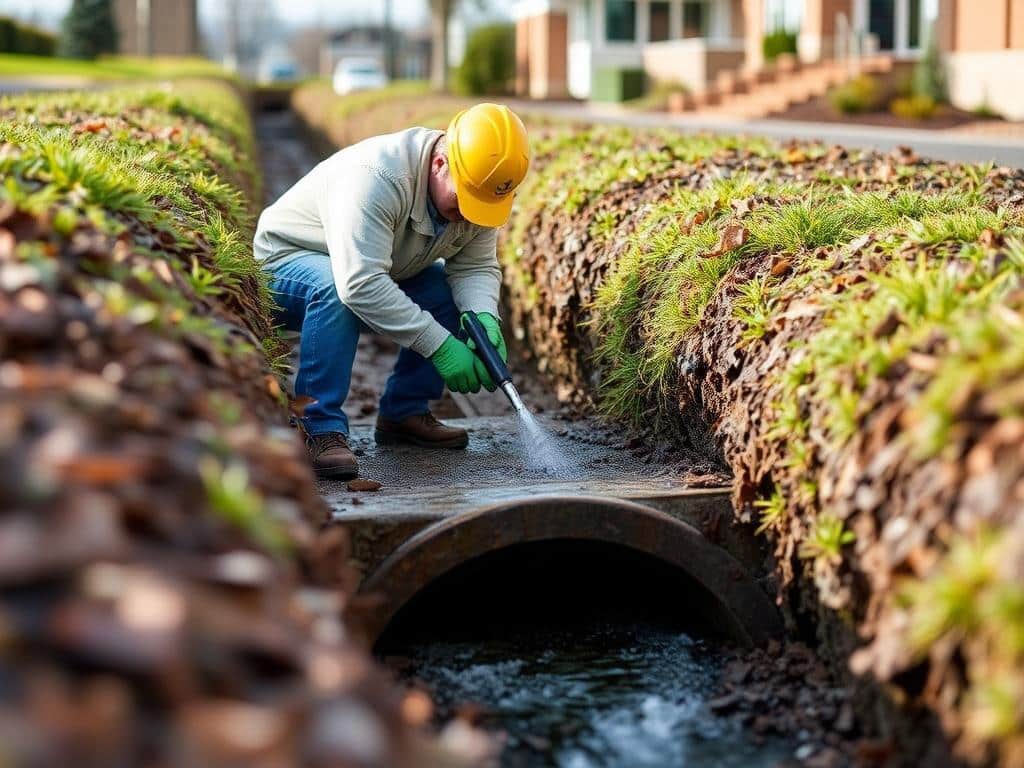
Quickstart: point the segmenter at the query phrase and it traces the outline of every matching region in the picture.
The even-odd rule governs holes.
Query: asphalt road
[[[585,104],[517,101],[513,108],[525,114],[540,114],[570,120],[624,125],[645,128],[669,128],[692,133],[705,132],[763,136],[780,140],[792,139],[813,140],[855,148],[888,151],[898,146],[910,146],[919,156],[951,162],[990,162],[1016,168],[1024,167],[1024,139],[968,134],[935,130],[894,128],[833,123],[815,123],[775,120],[755,120],[749,121],[656,113],[634,113]]]

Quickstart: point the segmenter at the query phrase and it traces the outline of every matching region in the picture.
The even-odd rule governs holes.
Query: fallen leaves
[[[723,230],[716,245],[709,251],[703,254],[707,258],[718,258],[740,247],[746,243],[749,237],[749,232],[743,224],[738,222],[733,222],[726,225]]]
[[[641,422],[656,413],[685,447],[726,461],[734,472],[737,516],[753,522],[753,504],[770,484],[778,484],[787,503],[785,523],[773,528],[780,604],[835,641],[834,648],[865,646],[850,659],[858,672],[872,673],[911,706],[928,704],[955,737],[965,726],[963,676],[983,675],[993,657],[987,643],[950,643],[914,653],[908,643],[910,626],[897,607],[896,585],[910,573],[922,578],[942,560],[945,544],[959,530],[1017,520],[1024,503],[1024,454],[1020,450],[1020,410],[1024,405],[1019,366],[1001,373],[966,354],[962,382],[951,376],[941,415],[910,408],[954,352],[943,332],[910,336],[907,328],[921,325],[914,313],[942,313],[927,300],[927,286],[907,285],[899,301],[857,324],[853,350],[826,350],[849,362],[835,377],[834,403],[809,395],[829,358],[806,360],[807,342],[828,327],[833,309],[871,297],[877,276],[898,261],[922,258],[952,262],[947,277],[959,279],[965,270],[1004,265],[1017,235],[987,225],[963,252],[957,237],[935,246],[882,229],[865,232],[797,232],[792,241],[809,240],[815,244],[793,252],[751,253],[749,228],[762,207],[791,203],[825,184],[852,196],[871,194],[890,200],[909,192],[926,198],[965,186],[977,191],[987,211],[1019,211],[1024,202],[1024,171],[928,163],[904,146],[888,154],[833,147],[826,152],[795,143],[764,154],[718,148],[693,161],[680,163],[628,196],[613,188],[592,195],[587,208],[577,218],[536,204],[515,214],[510,231],[520,236],[507,244],[517,257],[505,269],[515,330],[553,387],[570,402],[591,402],[612,378],[636,376],[636,399],[625,407]],[[631,369],[680,318],[652,314],[661,284],[643,271],[681,266],[684,260],[638,258],[635,274],[615,273],[629,260],[621,245],[585,246],[576,270],[564,266],[562,244],[585,231],[588,210],[616,210],[619,234],[651,232],[652,252],[657,229],[647,230],[644,211],[671,202],[678,187],[712,193],[699,199],[700,210],[668,222],[668,233],[692,236],[714,228],[718,240],[698,254],[711,258],[744,253],[715,289],[713,269],[706,285],[683,284],[680,295],[711,294],[676,347],[657,350],[669,372],[657,385]],[[593,306],[594,289],[611,275],[630,287],[622,309],[623,356],[613,364],[594,365],[601,306]],[[736,350],[743,328],[734,316],[736,287],[771,276],[769,292],[761,298],[770,311],[763,343]],[[835,516],[856,539],[838,537],[839,550],[799,562],[798,553],[819,510]],[[1022,290],[1009,275],[1006,296],[985,315],[1005,334],[1019,330]],[[926,459],[910,448],[909,429],[942,428],[941,455]],[[778,196],[751,195],[739,183],[720,199],[713,193],[722,180],[752,179],[779,186]],[[926,687],[909,686],[927,661],[933,662]],[[789,375],[796,395],[782,399],[778,379]],[[846,619],[833,622],[819,606],[838,605]],[[841,711],[844,732],[855,728],[850,707]],[[741,698],[735,690],[718,706],[731,710]],[[787,421],[772,433],[784,409]]]
[[[9,199],[0,202],[0,568],[0,678],[0,720],[18,739],[4,742],[4,757],[14,764],[174,764],[184,753],[187,764],[299,765],[307,762],[407,766],[416,762],[401,738],[369,744],[347,719],[392,735],[423,712],[422,701],[402,708],[385,678],[349,644],[339,613],[354,585],[345,530],[319,531],[326,514],[299,434],[288,429],[282,390],[259,343],[271,328],[254,277],[227,274],[238,286],[199,300],[189,285],[194,263],[216,271],[214,250],[169,198],[156,199],[148,217],[94,208],[84,216],[84,188],[46,187],[45,173],[26,179],[49,161],[38,145],[0,146],[10,169],[5,181],[34,201],[29,211]],[[196,120],[202,110],[183,93],[171,99],[189,118],[161,110],[168,96],[158,91],[147,108],[127,101],[116,117],[60,106],[57,114],[38,108],[64,141],[115,150],[101,162],[82,152],[82,172],[101,174],[125,161],[116,142],[190,141],[190,150],[172,158],[161,143],[150,157],[209,219],[214,204],[188,187],[189,180],[223,167],[221,152],[235,152]],[[227,233],[244,234],[245,218],[217,211]],[[80,97],[109,105],[124,96],[106,91]],[[146,176],[133,164],[118,184]],[[233,96],[218,90],[229,115]],[[236,187],[243,174],[225,179]]]

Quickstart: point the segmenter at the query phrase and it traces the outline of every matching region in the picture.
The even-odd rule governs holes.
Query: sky
[[[382,20],[384,2],[365,0],[268,0],[276,11],[279,18],[292,26],[302,26],[317,23],[336,25],[350,23]],[[49,27],[58,24],[70,5],[71,0],[0,0],[0,15],[10,15],[27,20],[33,19]],[[428,0],[393,0],[393,17],[400,26],[417,26],[426,22]],[[202,19],[215,19],[222,16],[227,0],[199,0],[199,9]],[[243,9],[250,0],[239,0]]]

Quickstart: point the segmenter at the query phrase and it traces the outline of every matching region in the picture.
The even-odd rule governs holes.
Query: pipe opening
[[[433,580],[408,601],[387,626],[374,647],[379,655],[401,654],[408,647],[433,640],[492,642],[533,627],[549,633],[597,623],[640,624],[708,638],[735,638],[738,629],[719,601],[684,571],[657,558],[622,545],[590,540],[557,539],[516,544],[472,558]]]
[[[718,768],[768,768],[777,764],[795,748],[784,739],[753,740],[739,721],[721,720],[705,705],[715,693],[724,668],[723,641],[733,637],[737,627],[720,602],[681,567],[624,545],[602,541],[560,538],[508,545],[462,562],[427,584],[399,609],[373,649],[401,681],[428,691],[435,704],[434,723],[445,729],[456,719],[467,719],[493,734],[500,745],[500,765],[529,767],[614,765],[665,768],[686,764]]]

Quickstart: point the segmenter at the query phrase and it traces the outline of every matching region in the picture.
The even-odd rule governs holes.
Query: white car
[[[336,93],[343,95],[362,90],[368,90],[381,88],[387,85],[387,77],[380,62],[375,59],[350,57],[339,61],[335,69],[333,77],[333,87]]]

